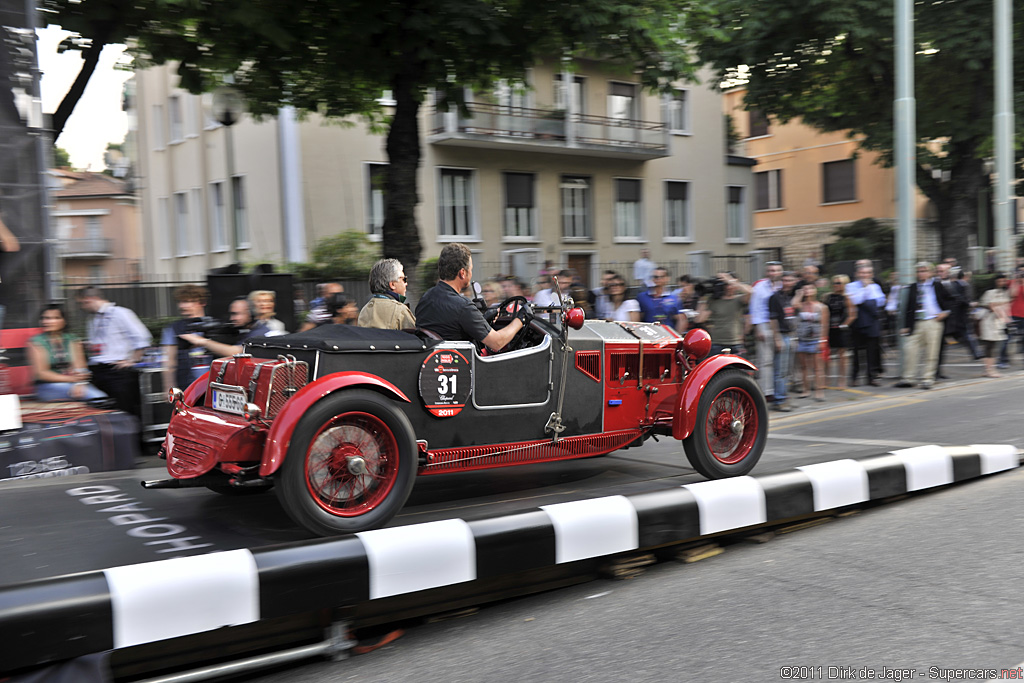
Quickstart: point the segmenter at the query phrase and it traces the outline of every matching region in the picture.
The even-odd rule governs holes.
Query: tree
[[[70,168],[71,166],[69,153],[64,149],[58,146],[54,146],[53,151],[53,165],[57,168]]]
[[[92,4],[105,10],[119,3],[159,6],[146,21],[121,27],[135,42],[134,54],[143,63],[177,62],[182,86],[198,93],[219,84],[222,74],[230,74],[256,116],[274,115],[283,104],[330,117],[362,115],[387,128],[386,148],[389,160],[382,247],[385,256],[401,259],[409,272],[415,272],[421,249],[414,213],[418,201],[416,175],[420,161],[419,110],[428,92],[435,91],[442,106],[464,106],[464,88],[489,88],[499,79],[519,80],[537,59],[585,54],[619,64],[624,73],[637,73],[646,87],[663,87],[696,71],[697,63],[683,46],[690,26],[708,26],[690,21],[704,13],[697,0],[372,0],[307,0],[295,3],[276,0],[153,0],[131,3],[126,0],[46,0],[77,16],[92,18]],[[394,111],[384,120],[379,100],[384,90],[392,91]]]
[[[893,228],[872,218],[864,218],[836,228],[832,234],[840,239],[826,246],[826,262],[833,262],[869,258],[880,264],[880,270],[884,271],[893,268],[895,261],[895,237]]]
[[[702,42],[698,53],[715,66],[724,79],[746,79],[746,104],[784,122],[796,117],[821,131],[848,131],[851,136],[862,136],[861,148],[881,152],[884,164],[892,164],[894,75],[893,0],[777,0],[759,3],[736,0],[713,0],[718,15],[706,15],[721,38]],[[918,187],[936,206],[944,253],[965,260],[970,236],[977,228],[978,197],[988,183],[984,160],[992,154],[993,74],[992,0],[918,0],[915,10]],[[1024,31],[1024,2],[1014,2],[1015,35]],[[1014,68],[1016,82],[1021,83],[1023,59],[1017,49]],[[1024,104],[1022,93],[1018,90],[1016,106]]]

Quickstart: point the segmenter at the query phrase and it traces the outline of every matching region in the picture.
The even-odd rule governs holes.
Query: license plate
[[[212,389],[212,404],[214,409],[239,415],[243,415],[247,397],[243,389],[237,388]]]

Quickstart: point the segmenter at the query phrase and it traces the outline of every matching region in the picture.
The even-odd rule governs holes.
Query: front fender
[[[208,371],[201,376],[189,385],[183,393],[183,399],[186,405],[195,406],[198,400],[207,392],[210,374]]]
[[[728,354],[721,354],[707,358],[688,374],[680,392],[674,415],[673,426],[673,437],[679,440],[683,440],[691,435],[696,425],[698,404],[704,389],[712,377],[720,371],[729,367],[738,367],[756,372],[756,367],[745,359],[739,356]]]
[[[356,371],[346,371],[328,375],[305,386],[286,402],[274,420],[268,434],[259,472],[260,476],[266,477],[277,471],[282,464],[295,429],[301,417],[317,402],[333,392],[350,387],[367,387],[381,390],[392,397],[407,403],[411,402],[402,391],[386,380],[368,373]]]

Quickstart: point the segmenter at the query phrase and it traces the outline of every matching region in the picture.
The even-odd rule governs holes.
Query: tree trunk
[[[386,147],[389,160],[385,196],[385,218],[382,230],[383,234],[382,249],[384,257],[397,259],[402,262],[409,282],[410,298],[418,297],[419,281],[417,272],[421,251],[421,244],[414,210],[419,202],[417,176],[421,156],[418,114],[420,106],[419,85],[413,69],[395,77],[393,85],[393,96],[395,100],[395,110],[387,136]]]
[[[976,157],[976,146],[970,143],[962,143],[954,146],[953,154],[957,160],[950,172],[949,180],[945,181],[919,177],[919,186],[934,203],[938,216],[941,244],[940,259],[952,256],[962,265],[967,265],[972,236],[978,236],[978,226],[979,195],[986,182],[982,160]]]

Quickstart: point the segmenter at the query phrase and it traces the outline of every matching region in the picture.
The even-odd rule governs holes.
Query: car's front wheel
[[[283,507],[298,524],[319,535],[331,535],[363,531],[383,526],[402,508],[411,490],[416,473],[416,445],[410,420],[389,400],[372,390],[342,390],[321,400],[301,418],[294,432],[281,470],[278,491]]]
[[[693,433],[683,443],[686,456],[696,471],[711,480],[748,474],[758,462],[766,442],[768,424],[767,405],[755,381],[744,371],[737,369],[726,369],[714,375],[705,387],[698,403],[698,416]]]

